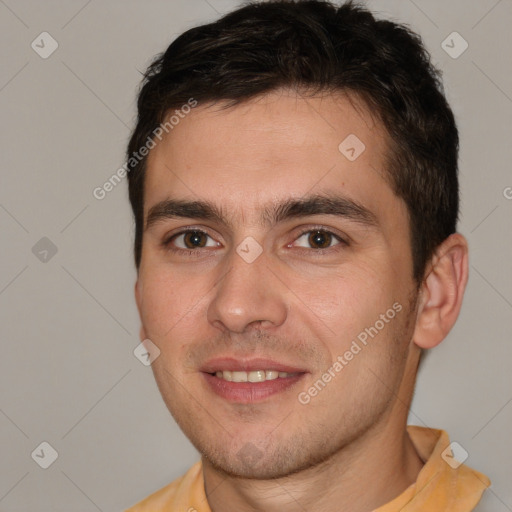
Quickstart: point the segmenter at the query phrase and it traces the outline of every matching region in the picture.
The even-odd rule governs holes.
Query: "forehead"
[[[384,178],[384,169],[388,152],[388,140],[386,131],[357,98],[340,94],[309,97],[282,90],[261,96],[228,108],[222,102],[212,105],[199,105],[179,121],[149,153],[146,169],[144,211],[146,216],[152,206],[171,197],[193,200],[206,199],[217,202],[235,218],[246,220],[262,204],[268,204],[269,200],[278,200],[322,191],[341,192],[364,204],[373,204],[377,210],[388,207],[396,207],[399,202]]]

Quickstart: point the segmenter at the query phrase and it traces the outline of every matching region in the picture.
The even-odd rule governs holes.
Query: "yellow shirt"
[[[490,484],[490,480],[484,475],[464,465],[457,465],[451,458],[452,464],[448,464],[445,450],[451,443],[445,431],[415,426],[407,426],[408,433],[419,455],[425,463],[418,476],[416,481],[393,500],[373,511],[374,512],[468,512],[474,509],[484,491]],[[191,467],[187,473],[170,484],[151,495],[125,512],[211,512],[205,493],[201,461]],[[445,452],[445,458],[441,455]]]

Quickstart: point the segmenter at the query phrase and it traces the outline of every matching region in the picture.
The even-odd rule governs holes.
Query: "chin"
[[[245,461],[235,460],[212,460],[212,458],[206,455],[202,455],[209,463],[214,468],[221,473],[234,478],[246,479],[267,480],[282,478],[290,475],[301,470],[299,469],[279,466],[279,467],[267,460],[253,465]]]
[[[322,463],[329,458],[330,454],[324,454],[316,457],[302,450],[295,452],[282,447],[265,453],[250,442],[246,442],[236,453],[201,451],[204,458],[216,470],[231,477],[248,479],[267,480],[283,478],[308,469]]]

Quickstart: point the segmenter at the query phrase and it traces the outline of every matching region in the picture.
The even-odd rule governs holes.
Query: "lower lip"
[[[217,377],[208,373],[203,373],[207,383],[214,392],[221,397],[229,401],[239,403],[245,403],[245,404],[257,402],[288,389],[299,381],[304,377],[305,373],[294,376],[253,383],[251,382],[231,382]]]

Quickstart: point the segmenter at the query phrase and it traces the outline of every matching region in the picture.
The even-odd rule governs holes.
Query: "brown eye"
[[[194,250],[213,247],[219,247],[220,244],[205,232],[198,230],[185,230],[172,236],[168,241],[164,242],[165,246],[171,249],[180,250]]]
[[[185,233],[183,238],[185,246],[190,249],[200,247],[204,247],[206,244],[207,235],[200,231],[192,231]]]
[[[308,242],[312,247],[319,248],[326,248],[330,246],[332,239],[332,235],[329,233],[321,231],[314,231],[316,232],[311,232],[308,238]]]
[[[327,249],[344,242],[342,239],[336,235],[326,230],[315,229],[303,232],[296,240],[295,245],[312,249]]]

